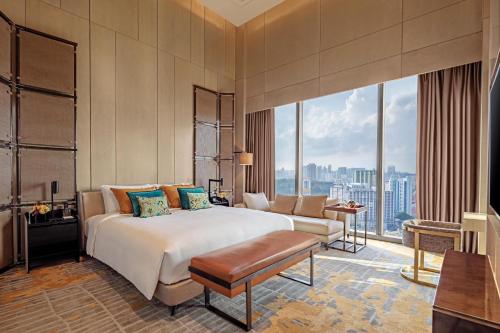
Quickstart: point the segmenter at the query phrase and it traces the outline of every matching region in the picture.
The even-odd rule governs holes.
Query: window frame
[[[379,83],[377,86],[377,131],[376,166],[376,222],[375,233],[368,233],[368,238],[393,242],[398,243],[402,242],[402,238],[384,234],[384,212],[385,204],[384,200],[385,194],[385,175],[384,171],[385,165],[384,161],[385,145],[384,139],[385,129],[385,104],[384,93],[385,83]],[[304,126],[303,122],[304,118],[303,101],[289,104],[295,104],[296,119],[295,166],[295,191],[297,195],[303,195],[303,132]]]

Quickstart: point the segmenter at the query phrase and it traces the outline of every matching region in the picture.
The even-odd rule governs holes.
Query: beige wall
[[[77,181],[79,190],[95,188],[102,184],[188,181],[192,180],[192,143],[193,133],[192,83],[227,92],[234,92],[235,66],[235,27],[224,19],[202,6],[198,0],[0,0],[0,9],[17,23],[48,33],[78,42],[77,67],[78,110],[77,130],[78,142]]]
[[[252,112],[275,106],[415,74],[481,60],[482,50],[482,0],[313,0],[288,0],[239,28],[237,34],[237,54],[242,56],[236,67],[237,86],[243,90],[238,94],[244,98],[245,112]]]

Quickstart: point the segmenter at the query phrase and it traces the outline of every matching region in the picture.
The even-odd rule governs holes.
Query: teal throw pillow
[[[138,196],[137,199],[139,203],[141,210],[140,217],[143,218],[165,215],[171,214],[170,213],[168,206],[167,200],[165,196],[161,197],[142,197]]]
[[[196,210],[210,208],[211,206],[207,193],[203,192],[205,193],[187,193],[189,204],[191,210]]]
[[[179,194],[182,209],[188,209],[190,208],[189,204],[189,200],[187,194],[188,193],[203,193],[205,192],[203,187],[197,187],[193,188],[178,188],[177,190]]]
[[[127,192],[127,194],[131,202],[133,209],[133,216],[135,217],[139,217],[141,212],[140,206],[137,197],[161,197],[165,195],[163,191],[160,189],[152,191],[136,192]]]

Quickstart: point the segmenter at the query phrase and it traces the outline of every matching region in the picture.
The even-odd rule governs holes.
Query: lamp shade
[[[251,153],[243,152],[239,154],[239,164],[242,165],[253,165],[253,153]]]

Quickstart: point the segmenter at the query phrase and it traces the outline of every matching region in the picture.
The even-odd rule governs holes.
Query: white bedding
[[[171,284],[189,278],[188,266],[192,257],[228,246],[278,230],[293,230],[293,223],[291,219],[282,215],[240,208],[215,207],[196,211],[177,210],[170,215],[148,218],[140,218],[113,213],[94,216],[87,220],[87,254],[107,264],[133,283],[146,298],[151,299],[159,281],[165,284]]]

